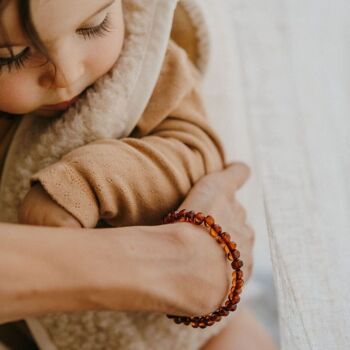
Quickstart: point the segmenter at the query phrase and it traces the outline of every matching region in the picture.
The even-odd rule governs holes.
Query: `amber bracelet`
[[[167,315],[168,318],[173,319],[176,324],[181,324],[190,325],[194,328],[205,328],[208,326],[212,326],[215,322],[219,322],[224,317],[228,316],[230,311],[231,313],[237,309],[237,305],[240,300],[240,296],[244,283],[242,269],[243,263],[240,259],[240,253],[236,248],[236,244],[231,239],[230,235],[226,232],[222,232],[222,228],[216,224],[213,217],[209,215],[207,216],[200,212],[196,213],[192,211],[187,211],[184,209],[178,212],[171,212],[163,218],[163,223],[166,224],[178,222],[186,222],[198,225],[202,225],[207,228],[211,236],[214,237],[224,250],[227,258],[231,263],[233,269],[232,276],[232,286],[228,298],[223,306],[221,306],[216,310],[208,315],[196,317],[181,316],[171,315]]]

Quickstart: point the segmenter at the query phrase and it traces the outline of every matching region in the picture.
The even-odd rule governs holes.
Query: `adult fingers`
[[[225,169],[223,170],[221,175],[220,180],[228,184],[232,184],[234,188],[235,191],[242,187],[249,177],[251,172],[249,166],[244,163],[240,162],[235,162],[227,165]]]

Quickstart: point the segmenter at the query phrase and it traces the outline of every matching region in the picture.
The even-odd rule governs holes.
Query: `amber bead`
[[[218,236],[218,233],[213,229],[211,227],[210,231],[210,235],[215,238],[219,237]]]
[[[188,317],[186,318],[185,319],[183,323],[186,325],[189,325],[191,322],[190,318]]]
[[[210,326],[214,325],[215,322],[211,320],[210,319],[207,323],[208,326]]]
[[[216,239],[218,243],[222,246],[226,246],[226,245],[223,240],[220,236],[217,236]]]
[[[231,311],[231,312],[236,310],[237,308],[237,304],[230,304],[226,307],[227,309],[227,310]]]
[[[237,294],[241,294],[242,290],[242,288],[236,288],[235,293]]]
[[[232,285],[235,286],[237,281],[237,279],[236,278],[232,278]]]
[[[220,311],[220,315],[225,317],[229,315],[229,311],[225,308],[221,308]]]
[[[231,253],[229,253],[228,252],[227,257],[229,261],[233,261],[234,259]]]
[[[243,278],[243,271],[239,270],[237,270],[236,272],[237,278],[236,276],[237,280],[239,280]]]
[[[222,233],[221,234],[222,239],[226,242],[224,243],[230,243],[231,241],[231,237],[227,232],[224,232]]]
[[[201,322],[199,324],[200,329],[201,328],[206,328],[207,325],[205,324],[207,323]]]
[[[238,272],[234,271],[232,273],[232,279],[235,280],[237,279],[237,273]]]
[[[212,227],[212,229],[216,231],[217,234],[221,234],[222,230],[222,229],[219,225],[215,224],[213,224]]]
[[[231,251],[231,253],[234,258],[234,259],[238,259],[240,256],[240,252],[239,251],[235,249],[236,250]]]
[[[199,324],[195,322],[191,322],[191,326],[194,328],[198,328]]]
[[[236,269],[240,269],[243,265],[243,262],[240,260],[234,260],[231,264],[232,268],[238,270]]]
[[[205,218],[205,216],[200,212],[196,214],[194,220],[195,224],[199,225],[202,224]]]
[[[208,215],[205,219],[205,222],[206,226],[207,226],[211,227],[215,222],[214,223],[214,218],[212,216]]]
[[[238,288],[242,288],[244,284],[244,280],[242,279],[240,279],[236,281],[236,287]]]
[[[216,314],[214,318],[216,322],[218,322],[223,318],[218,314]]]
[[[224,246],[224,250],[226,254],[230,254],[230,252],[229,248],[226,244]]]
[[[240,298],[238,294],[230,294],[229,297],[232,303],[233,304],[237,304],[240,300]]]
[[[189,211],[188,213],[187,211],[185,215],[188,222],[193,222],[194,220],[195,215],[194,211]]]
[[[231,241],[229,244],[228,244],[231,250],[235,250],[237,246],[236,243]]]

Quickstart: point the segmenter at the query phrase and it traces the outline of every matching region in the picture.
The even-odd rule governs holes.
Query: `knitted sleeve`
[[[196,181],[204,175],[222,168],[225,162],[223,150],[220,141],[207,122],[199,90],[200,75],[181,49],[172,45],[166,57],[156,88],[149,103],[137,125],[129,137],[118,140],[114,139],[101,139],[78,148],[65,155],[60,161],[41,170],[31,177],[31,184],[39,181],[54,200],[79,220],[84,227],[95,227],[100,219],[112,226],[141,225],[160,223],[162,216],[179,205]]]

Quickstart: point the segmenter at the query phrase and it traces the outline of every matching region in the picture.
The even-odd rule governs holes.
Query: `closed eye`
[[[104,36],[111,31],[110,24],[110,15],[108,12],[102,23],[96,26],[78,29],[76,33],[83,36],[86,40],[98,37],[100,37]]]

